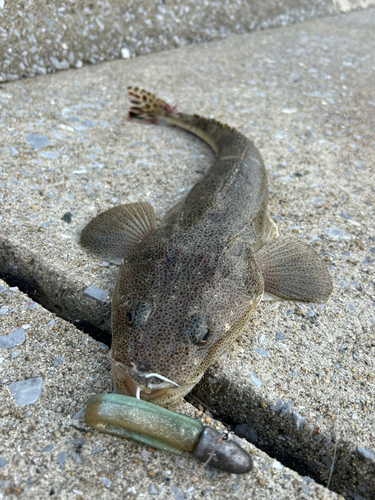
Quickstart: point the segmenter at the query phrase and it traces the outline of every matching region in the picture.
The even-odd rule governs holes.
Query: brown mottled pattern
[[[229,348],[255,309],[264,291],[264,281],[254,254],[278,234],[268,215],[268,189],[265,169],[259,153],[251,141],[233,129],[216,121],[181,113],[146,91],[129,88],[130,104],[129,117],[131,121],[178,126],[193,132],[211,145],[218,158],[201,180],[197,182],[185,199],[167,213],[159,228],[152,232],[139,230],[143,240],[136,245],[124,244],[124,259],[120,268],[112,303],[112,346],[113,378],[118,391],[125,394],[134,393],[136,386],[142,389],[141,396],[165,407],[174,404],[199,381],[207,367]],[[98,245],[110,254],[111,239],[91,234],[97,232],[95,220],[84,229],[83,236],[91,241],[89,248],[99,254]],[[147,381],[144,376],[150,373],[159,374],[181,386],[147,393]],[[106,226],[105,235],[110,229],[117,209],[106,211],[101,224]],[[129,220],[129,228],[134,228],[134,219],[145,217],[145,210],[138,206]],[[268,272],[266,251],[259,259],[264,273]],[[304,246],[303,260],[308,261],[312,251]],[[308,277],[299,275],[296,280],[303,279],[308,290]],[[277,283],[272,289],[275,293],[283,284]],[[157,377],[152,377],[152,384],[161,384]],[[277,245],[272,247],[271,258],[277,251]],[[285,276],[276,266],[276,275]],[[124,209],[118,206],[119,214],[124,214]],[[319,262],[324,271],[328,275],[324,265]],[[273,275],[268,273],[270,284]],[[150,224],[138,224],[147,228]]]

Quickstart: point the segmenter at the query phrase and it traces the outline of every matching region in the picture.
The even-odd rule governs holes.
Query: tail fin
[[[128,91],[130,103],[130,108],[127,117],[129,121],[147,124],[152,124],[167,125],[170,123],[168,119],[173,117],[176,118],[179,113],[177,110],[152,94],[136,87],[128,87]]]

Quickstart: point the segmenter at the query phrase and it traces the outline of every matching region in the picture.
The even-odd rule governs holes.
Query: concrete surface
[[[65,499],[88,498],[113,498],[208,499],[253,498],[266,499],[275,498],[335,500],[338,495],[317,484],[309,478],[303,478],[245,441],[231,435],[251,453],[255,466],[250,473],[243,475],[228,474],[209,467],[205,468],[189,453],[175,456],[94,431],[87,427],[80,416],[80,411],[91,395],[112,389],[106,347],[41,307],[15,288],[10,288],[0,279],[1,306],[8,308],[9,314],[0,315],[0,328],[3,335],[10,335],[16,326],[26,332],[24,341],[6,350],[0,349],[1,408],[0,415],[0,498],[60,498]],[[12,393],[15,382],[32,381],[39,378],[41,382],[35,403],[21,404]],[[187,403],[183,403],[178,410],[224,432],[224,427]],[[23,388],[23,398],[30,396],[30,388]]]
[[[84,254],[75,242],[77,232],[98,212],[121,202],[148,200],[161,217],[199,178],[214,158],[207,146],[182,131],[131,125],[125,121],[127,84],[140,84],[183,110],[214,117],[238,128],[254,140],[266,163],[270,184],[270,209],[282,234],[304,239],[326,259],[335,285],[330,302],[322,306],[281,302],[261,304],[258,313],[238,341],[238,349],[212,367],[194,394],[210,411],[232,425],[247,423],[257,431],[256,443],[303,474],[327,484],[336,442],[337,453],[331,487],[351,499],[374,498],[374,345],[375,305],[373,262],[375,249],[374,140],[375,81],[374,40],[375,11],[371,9],[273,30],[254,33],[136,59],[106,63],[99,66],[6,84],[0,90],[1,118],[1,215],[0,268],[9,283],[16,279],[32,297],[65,317],[108,328],[109,297],[98,301],[83,292],[91,285],[106,292],[110,298],[117,269]]]
[[[34,76],[71,68],[80,68],[84,64],[96,64],[106,60],[131,57],[175,48],[190,44],[271,27],[283,26],[321,16],[363,8],[375,5],[375,0],[266,0],[258,0],[234,2],[230,0],[207,0],[197,3],[192,0],[155,1],[117,0],[56,0],[52,2],[41,0],[30,0],[19,2],[8,0],[0,0],[0,81],[9,81],[25,76]]]

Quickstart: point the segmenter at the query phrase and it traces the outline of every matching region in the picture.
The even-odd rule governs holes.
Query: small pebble
[[[83,414],[85,409],[86,408],[83,408],[77,412],[73,417],[74,420],[79,420]]]
[[[354,311],[355,309],[355,305],[351,300],[348,304],[347,308],[349,309],[347,310]]]
[[[12,395],[16,398],[17,405],[27,405],[35,403],[38,399],[40,395],[43,382],[42,378],[37,377],[29,379],[19,381],[11,384],[7,386]]]
[[[307,476],[303,476],[302,479],[306,484],[314,483],[314,481],[311,477]]]
[[[106,488],[110,488],[111,484],[111,480],[107,477],[103,477],[101,478],[101,482]]]
[[[302,484],[302,489],[304,492],[305,493],[308,495],[310,495],[310,491],[307,485],[306,484]]]
[[[32,310],[35,309],[35,308],[37,304],[31,300],[30,300],[25,304],[25,308],[28,309]]]
[[[104,167],[106,165],[103,163],[93,162],[88,165],[92,167],[93,168],[98,168],[100,169]]]
[[[316,197],[318,198],[313,199],[312,203],[318,206],[320,206],[324,204],[325,202],[325,198],[320,197]]]
[[[92,286],[88,286],[84,291],[83,294],[96,300],[101,301],[105,301],[108,297],[108,295],[106,291],[101,289],[96,288]]]
[[[261,345],[265,342],[266,338],[264,334],[261,334],[258,339],[259,346],[260,345]]]
[[[50,220],[49,221],[38,223],[38,226],[45,228],[48,228],[52,223],[53,225],[53,221],[51,220]]]
[[[0,338],[0,347],[4,349],[6,349],[14,347],[21,344],[25,341],[25,330],[22,328],[18,328],[8,335],[1,335]]]
[[[68,69],[70,65],[69,64],[67,61],[63,60],[61,61],[56,58],[52,56],[51,55],[50,60],[55,68],[59,70],[64,69]]]
[[[10,355],[10,359],[12,360],[18,356],[19,356],[20,352],[17,350],[15,350],[11,352]]]
[[[100,453],[101,449],[100,451],[100,448],[96,447],[92,447],[90,452],[92,456],[93,455]]]
[[[46,445],[42,450],[42,452],[48,452],[52,450],[53,448],[53,444],[48,444],[50,445]]]
[[[262,385],[262,383],[260,379],[256,376],[254,372],[250,371],[249,370],[248,374],[252,383],[257,387],[263,386]]]
[[[296,430],[299,431],[302,424],[305,419],[306,421],[306,418],[301,416],[299,413],[293,412],[293,417],[295,422]]]
[[[55,368],[56,367],[62,363],[64,359],[64,357],[59,357],[55,358],[52,362],[52,364]]]
[[[6,306],[2,306],[0,309],[0,316],[5,315],[8,311],[8,307]]]
[[[372,260],[369,256],[366,256],[364,260],[361,262],[366,265],[371,265],[373,261]]]
[[[292,401],[288,401],[288,402],[284,404],[280,411],[279,416],[282,418],[289,412],[293,404],[293,402]]]
[[[0,467],[2,468],[6,466],[7,462],[5,458],[1,457],[0,458]]]
[[[40,134],[29,134],[26,136],[26,140],[33,149],[36,150],[40,149],[49,145],[49,141],[48,137],[45,136]]]
[[[174,485],[172,483],[171,486],[170,486],[175,498],[175,500],[185,500],[185,498],[181,490]]]
[[[122,48],[121,51],[121,57],[124,59],[129,59],[131,56],[130,52],[128,48]]]
[[[307,310],[306,312],[306,316],[310,317],[314,317],[315,315],[314,311],[310,310]]]
[[[282,406],[283,408],[283,404],[284,404],[282,399],[279,400],[275,403],[276,404],[269,407],[274,411],[278,411],[281,410]]]
[[[151,495],[157,495],[158,493],[158,491],[153,484],[149,484],[148,490],[148,494]]]
[[[269,356],[268,352],[261,348],[255,348],[254,351],[258,354],[263,357],[267,357]]]
[[[282,340],[286,338],[286,337],[281,331],[277,331],[275,335],[276,336],[276,340]]]
[[[41,153],[41,156],[48,159],[58,159],[59,155],[59,153],[50,151],[46,151]]]
[[[371,461],[375,461],[375,452],[372,450],[367,449],[362,447],[357,447],[357,451],[359,455],[360,455],[364,458]]]
[[[87,442],[87,439],[85,438],[78,438],[74,439],[68,440],[68,444],[73,444],[77,446],[81,446]]]
[[[333,239],[335,240],[344,239],[350,239],[350,237],[348,234],[344,233],[344,231],[340,229],[330,228],[325,228],[325,233]]]
[[[70,454],[72,458],[76,463],[80,464],[82,461],[79,455],[74,451],[73,450]]]
[[[340,215],[343,219],[344,218],[348,220],[353,218],[352,217],[350,214],[341,212]]]
[[[11,146],[9,146],[9,151],[11,156],[17,156],[19,155],[19,151],[15,148]]]
[[[69,224],[71,223],[72,219],[72,214],[70,212],[66,212],[61,219],[65,222]]]

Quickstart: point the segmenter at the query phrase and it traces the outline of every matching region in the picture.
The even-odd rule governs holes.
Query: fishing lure
[[[92,428],[113,435],[124,438],[129,438],[154,448],[175,454],[180,454],[184,451],[190,451],[200,461],[222,470],[239,474],[248,472],[254,467],[250,455],[235,442],[222,440],[218,431],[203,425],[200,421],[153,404],[137,398],[115,394],[101,394],[90,397],[85,412],[85,422]]]

